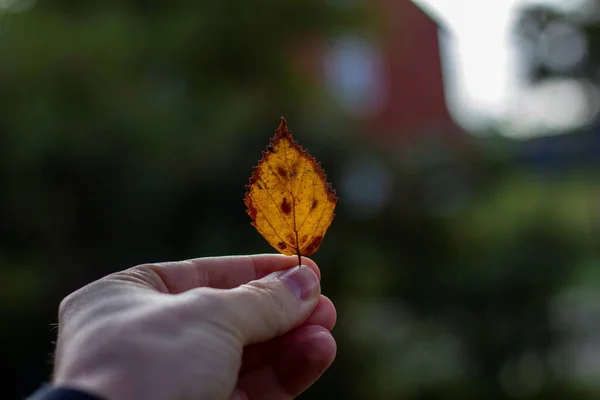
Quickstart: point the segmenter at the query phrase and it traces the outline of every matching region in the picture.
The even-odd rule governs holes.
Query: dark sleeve
[[[90,394],[86,392],[79,390],[67,388],[60,388],[54,387],[50,385],[46,385],[34,393],[29,397],[25,400],[106,400],[102,398],[95,395]]]

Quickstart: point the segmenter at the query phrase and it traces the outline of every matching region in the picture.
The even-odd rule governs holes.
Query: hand
[[[205,258],[179,262],[142,265],[109,275],[78,290],[63,300],[59,310],[59,327],[53,385],[82,389],[111,400],[231,399],[236,400],[271,399],[292,399],[313,384],[332,363],[336,353],[336,343],[329,332],[335,324],[336,312],[330,300],[320,294],[319,269],[311,260],[303,258],[303,266],[297,267],[297,258],[278,255],[256,255],[252,256]]]

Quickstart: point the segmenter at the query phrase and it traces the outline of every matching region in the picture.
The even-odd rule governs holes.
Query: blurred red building
[[[411,0],[369,0],[374,12],[378,17],[376,34],[367,39],[356,36],[340,38],[327,46],[324,56],[325,79],[335,97],[364,127],[363,131],[371,137],[388,142],[406,142],[419,137],[428,132],[447,132],[448,137],[453,137],[458,129],[450,116],[446,106],[439,38],[440,26]]]
[[[373,127],[384,135],[413,135],[428,129],[454,130],[454,123],[449,114],[446,104],[439,41],[439,26],[427,14],[411,1],[385,0],[376,0],[376,5],[380,8],[383,26],[380,42],[383,62],[382,79],[387,87],[387,95],[379,108],[369,117],[368,126]]]

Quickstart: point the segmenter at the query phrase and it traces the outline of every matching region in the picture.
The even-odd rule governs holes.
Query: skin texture
[[[320,293],[320,271],[313,261],[303,257],[300,268],[296,256],[270,255],[207,258],[167,263],[142,265],[109,275],[78,290],[64,299],[59,308],[59,331],[53,380],[55,386],[78,388],[104,397],[109,400],[149,400],[222,399],[243,400],[266,399],[292,399],[312,385],[332,363],[336,352],[336,344],[330,332],[336,322],[336,311],[331,301]]]

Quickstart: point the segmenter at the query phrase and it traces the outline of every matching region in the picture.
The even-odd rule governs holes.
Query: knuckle
[[[59,323],[64,322],[68,318],[74,314],[80,309],[82,308],[82,303],[85,302],[85,294],[89,289],[87,288],[91,285],[87,285],[69,294],[60,301],[58,308],[58,317]]]
[[[158,272],[158,267],[154,264],[141,264],[116,273],[111,275],[113,279],[138,285],[144,287],[150,287],[158,290],[162,292],[168,292],[168,291],[162,278]]]
[[[246,290],[252,293],[264,303],[264,307],[270,310],[276,314],[284,316],[288,314],[287,312],[289,307],[288,303],[286,300],[286,296],[281,296],[279,292],[270,285],[264,282],[256,281],[249,284],[243,285]]]
[[[69,294],[60,301],[58,308],[58,313],[59,323],[74,315],[80,315],[85,313],[89,313],[96,303],[103,303],[98,300],[101,299],[105,300],[109,298],[108,291],[111,286],[111,280],[115,274],[112,274],[90,283]]]
[[[59,319],[63,319],[65,315],[71,307],[71,305],[73,301],[74,296],[76,296],[77,292],[73,292],[63,298],[59,304],[58,311]]]
[[[187,309],[195,314],[199,314],[206,318],[210,318],[212,316],[218,317],[228,310],[228,306],[225,297],[220,294],[221,290],[212,288],[196,288],[198,289],[193,289],[180,295],[184,298],[187,305],[188,305]]]

